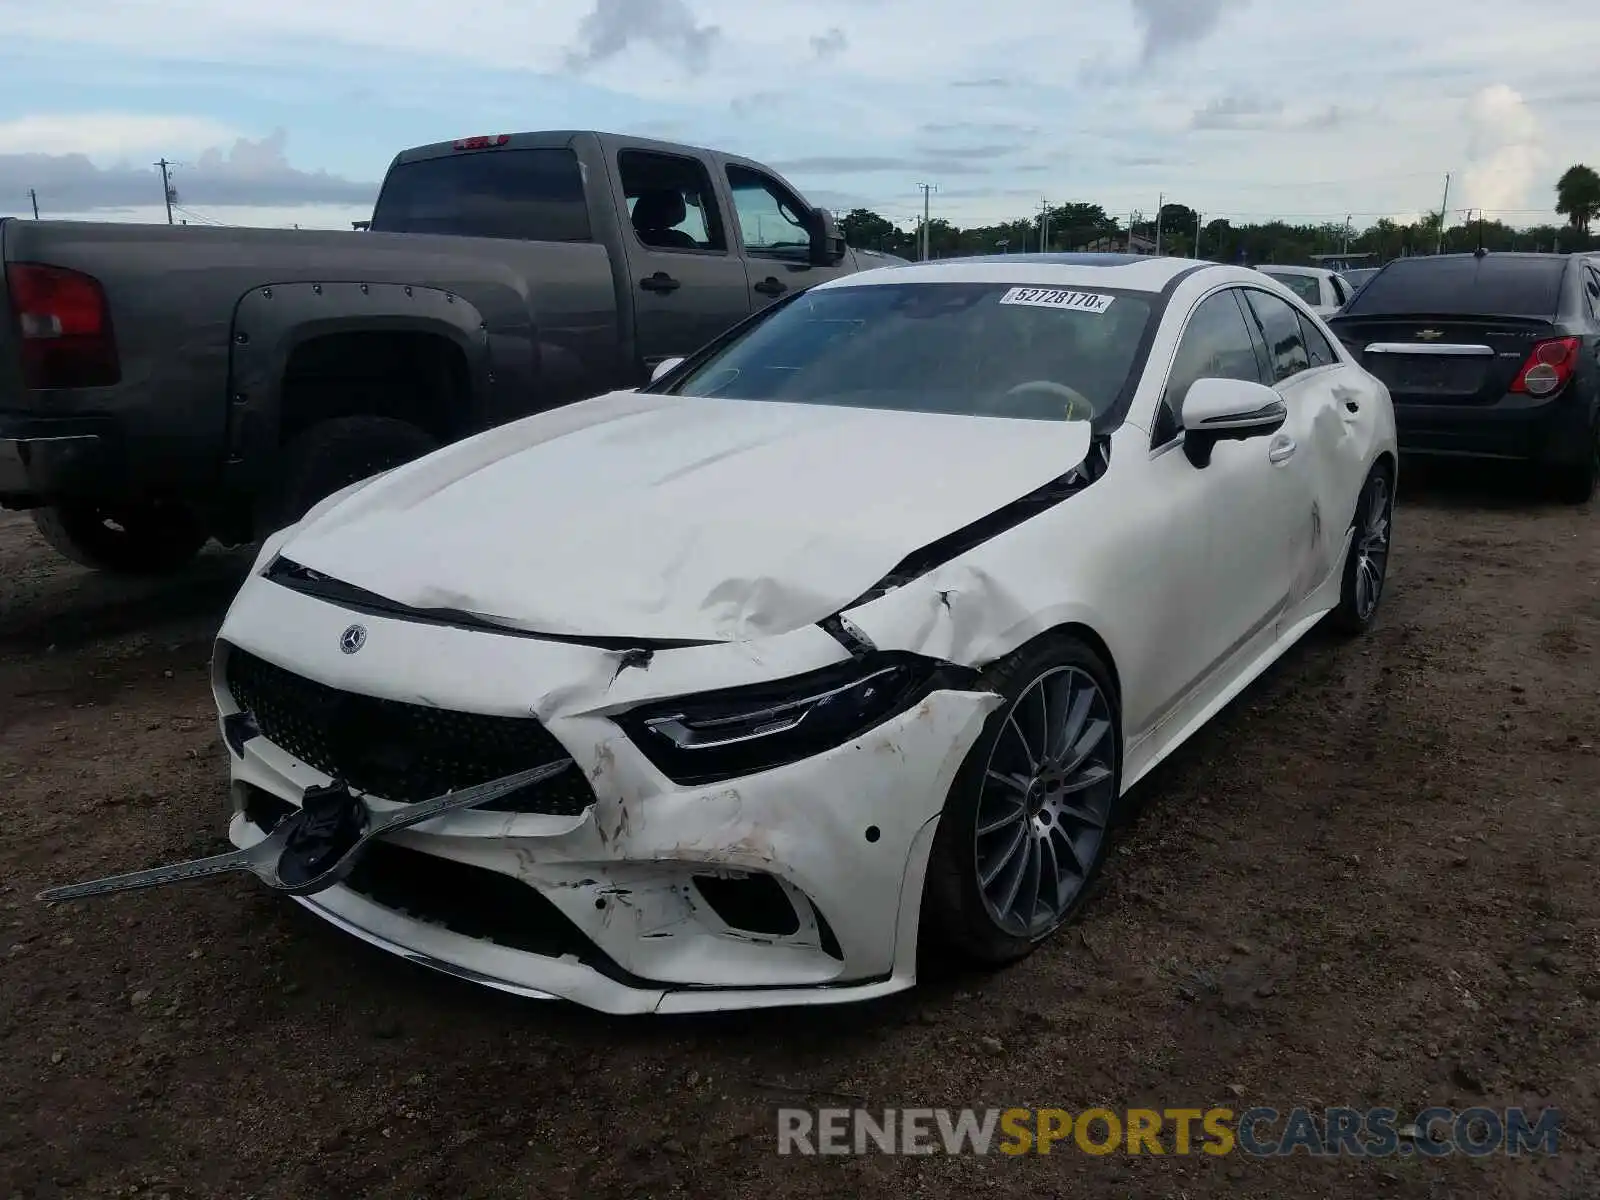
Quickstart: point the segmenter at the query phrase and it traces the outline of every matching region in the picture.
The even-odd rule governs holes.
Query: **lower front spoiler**
[[[294,897],[295,901],[342,931],[415,964],[525,999],[569,1001],[612,1015],[684,1014],[763,1008],[858,1003],[910,989],[915,983],[915,969],[901,968],[885,978],[831,986],[797,988],[779,987],[754,989],[629,986],[572,959],[531,959],[528,955],[407,921],[340,886],[312,897]]]

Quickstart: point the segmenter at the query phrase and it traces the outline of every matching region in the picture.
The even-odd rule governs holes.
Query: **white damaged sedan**
[[[534,782],[366,842],[340,881],[298,900],[352,934],[421,963],[519,994],[565,998],[614,1013],[856,1001],[912,985],[920,938],[992,964],[1020,957],[1068,920],[1107,852],[1106,836],[1128,789],[1323,618],[1358,633],[1374,619],[1385,581],[1397,460],[1390,398],[1293,294],[1253,270],[1183,261],[1099,255],[996,258],[887,268],[821,285],[772,306],[638,391],[614,393],[491,430],[343,492],[269,540],[218,634],[213,683],[232,762],[232,842],[256,846],[309,795],[342,786],[375,818],[507,776]]]

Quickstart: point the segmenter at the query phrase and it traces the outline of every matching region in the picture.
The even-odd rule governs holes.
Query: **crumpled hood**
[[[1090,429],[1084,422],[1041,422],[619,392],[498,427],[391,472],[301,524],[280,551],[295,562],[407,606],[457,609],[530,631],[570,635],[723,641],[779,634],[825,618],[869,589],[906,556],[1068,472],[1089,452]]]

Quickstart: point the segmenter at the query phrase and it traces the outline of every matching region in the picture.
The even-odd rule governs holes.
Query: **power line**
[[[215,227],[224,228],[228,227],[226,224],[175,203],[171,205],[171,209],[201,224]]]

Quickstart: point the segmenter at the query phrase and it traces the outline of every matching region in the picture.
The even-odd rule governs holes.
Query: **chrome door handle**
[[[1292,438],[1280,437],[1273,442],[1269,448],[1268,454],[1269,462],[1275,465],[1288,461],[1297,451],[1297,444]]]

